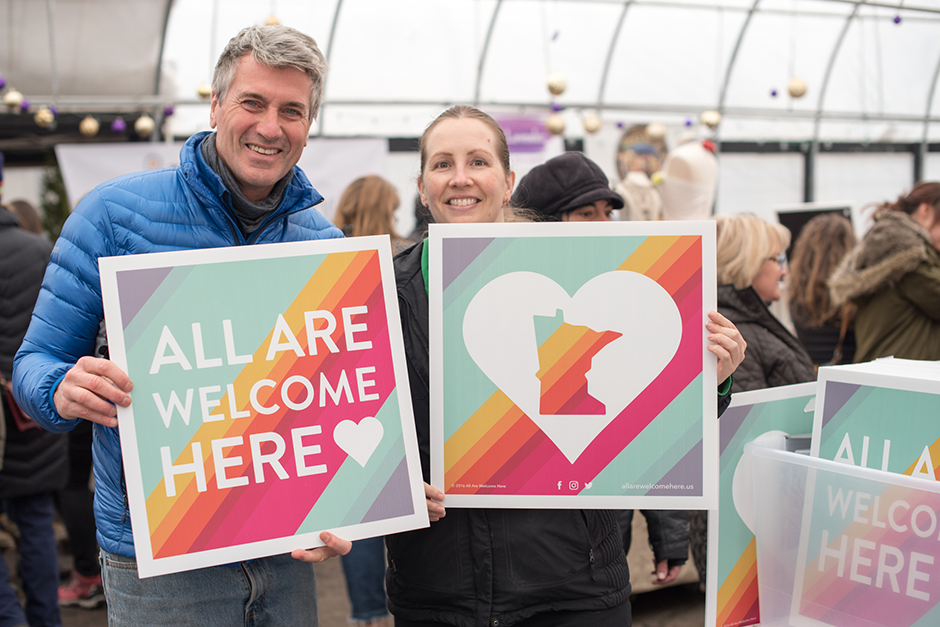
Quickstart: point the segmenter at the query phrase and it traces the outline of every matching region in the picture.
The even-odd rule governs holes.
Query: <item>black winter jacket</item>
[[[389,564],[386,578],[389,606],[395,617],[415,621],[430,621],[466,627],[508,627],[538,613],[556,610],[600,610],[626,603],[630,594],[629,574],[615,510],[514,510],[450,508],[444,518],[427,528],[386,537]],[[430,482],[428,300],[421,271],[422,243],[395,257],[395,267],[405,349],[424,481]]]
[[[6,381],[11,378],[13,358],[27,330],[52,248],[51,244],[37,235],[19,228],[15,214],[0,206],[0,373]],[[13,498],[54,491],[63,488],[67,473],[67,442],[64,435],[50,433],[36,427],[20,431],[13,420],[11,411],[4,399],[3,412],[6,422],[6,437],[0,481],[0,499]]]
[[[814,381],[815,375],[811,359],[803,346],[770,311],[752,287],[739,290],[732,285],[720,285],[717,292],[718,311],[736,325],[747,343],[745,358],[734,373],[732,391],[736,392],[754,390]]]

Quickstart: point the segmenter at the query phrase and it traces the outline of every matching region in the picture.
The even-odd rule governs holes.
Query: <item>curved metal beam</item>
[[[727,91],[741,45],[750,23],[752,17],[757,10],[760,0],[754,0],[747,14],[740,30],[728,63],[725,76],[722,84],[717,106],[717,110],[722,116],[726,113],[724,104],[726,99]],[[715,136],[716,154],[720,154],[721,149],[720,126],[715,130]]]
[[[154,96],[159,95],[161,86],[162,64],[165,48],[168,25],[173,4],[173,0],[168,0],[166,4],[166,9],[163,22],[162,34],[161,36],[154,83]]]
[[[474,105],[478,105],[480,100],[480,92],[481,88],[483,71],[492,35],[498,15],[502,5],[503,0],[498,0],[488,27],[486,36],[480,56],[474,92]]]
[[[923,171],[928,151],[928,133],[930,121],[930,114],[932,107],[938,81],[938,77],[940,77],[940,59],[938,61],[929,90],[925,111],[923,132],[920,150],[919,172],[915,172],[915,178],[919,180],[923,180]]]
[[[807,170],[807,176],[808,180],[804,180],[805,192],[804,197],[811,201],[815,199],[814,186],[814,174],[819,141],[819,133],[822,117],[824,99],[833,68],[846,34],[865,0],[856,0],[852,11],[846,19],[845,23],[835,43],[827,64],[820,90],[817,108],[814,118],[814,131],[807,157],[813,165],[811,169]]]
[[[337,30],[339,16],[342,8],[343,0],[337,0],[336,8],[334,14],[329,37],[329,41],[326,52],[326,57],[328,64],[332,57],[332,50]],[[318,119],[318,124],[317,137],[322,136],[324,129],[324,119],[323,112],[326,107],[326,91],[329,77],[329,73],[323,78],[323,90],[321,98],[321,104]]]
[[[613,33],[602,73],[598,94],[597,105],[599,109],[602,106],[608,77],[614,51],[617,42],[619,38],[620,32],[629,8],[634,0],[626,0],[624,4],[619,18]]]

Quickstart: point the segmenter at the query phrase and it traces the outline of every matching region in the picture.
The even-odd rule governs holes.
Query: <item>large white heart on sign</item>
[[[463,321],[463,338],[470,356],[485,375],[505,393],[552,441],[572,463],[605,427],[657,377],[675,355],[681,339],[682,323],[677,306],[665,289],[647,276],[629,271],[613,271],[596,276],[583,285],[572,297],[552,279],[534,272],[515,272],[500,276],[483,287],[470,302]],[[604,405],[604,413],[592,415],[541,415],[540,410],[541,382],[537,374],[540,369],[534,316],[554,317],[560,309],[567,324],[585,326],[597,332],[614,331],[622,334],[595,354],[586,376],[589,395]]]
[[[351,420],[344,420],[338,423],[333,432],[333,438],[338,447],[355,460],[360,466],[364,467],[381,441],[384,433],[384,428],[380,421],[373,417],[365,417],[357,424]]]

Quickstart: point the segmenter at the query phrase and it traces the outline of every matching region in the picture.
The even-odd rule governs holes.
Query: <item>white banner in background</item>
[[[116,177],[136,172],[176,167],[179,163],[179,155],[182,143],[137,142],[117,144],[61,144],[56,146],[56,154],[70,203],[73,210],[83,196],[100,184]],[[354,139],[324,139],[310,138],[298,164],[325,200],[317,208],[326,218],[331,218],[341,195],[350,182],[369,173],[385,176],[388,150],[387,140],[378,138]]]

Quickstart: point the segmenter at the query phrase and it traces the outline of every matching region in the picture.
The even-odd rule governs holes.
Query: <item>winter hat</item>
[[[614,209],[621,209],[624,205],[623,198],[609,187],[608,179],[600,167],[581,153],[569,152],[553,158],[534,168],[520,180],[511,199],[512,206],[531,209],[550,219],[560,220],[563,214],[601,200],[608,200]]]

